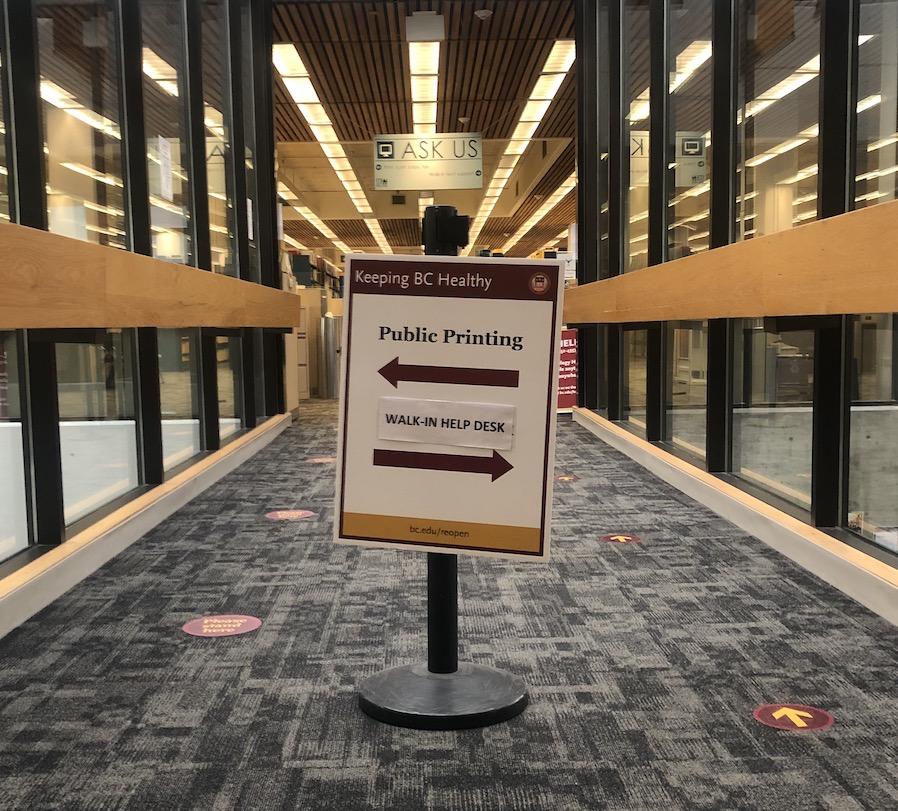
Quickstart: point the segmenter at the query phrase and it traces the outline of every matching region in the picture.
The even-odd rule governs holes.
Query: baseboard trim
[[[217,482],[271,442],[293,422],[291,413],[273,417],[164,483],[140,496],[40,557],[0,580],[0,638],[33,616],[202,492]]]
[[[623,453],[674,487],[690,496],[891,623],[898,626],[898,570],[773,507],[706,472],[660,449],[587,409],[576,408],[572,419],[600,439]]]

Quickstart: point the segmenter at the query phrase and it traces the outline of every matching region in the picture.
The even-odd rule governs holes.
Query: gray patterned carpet
[[[568,420],[560,426],[557,470],[581,479],[556,486],[554,557],[547,565],[460,557],[462,655],[519,674],[529,685],[532,704],[520,717],[488,729],[457,732],[412,731],[378,724],[357,710],[355,685],[384,666],[425,659],[424,555],[335,547],[330,542],[334,466],[305,462],[335,452],[335,407],[310,403],[301,423],[60,600],[0,642],[0,809],[22,811],[304,809],[425,811],[640,809],[886,810],[898,808],[898,631],[600,443]],[[776,731],[752,720],[755,706],[774,701],[812,704],[836,715],[830,730],[802,733]],[[191,638],[179,629],[189,618],[218,613],[256,614],[264,624],[252,634],[218,639]],[[308,508],[319,515],[299,522],[268,522],[262,514],[274,508]],[[597,535],[624,530],[644,537],[641,545],[602,544]]]

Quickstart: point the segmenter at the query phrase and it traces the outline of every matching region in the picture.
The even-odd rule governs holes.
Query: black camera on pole
[[[458,248],[465,247],[468,243],[470,217],[463,215],[458,215],[455,206],[427,206],[422,222],[422,244],[427,255],[458,256]]]

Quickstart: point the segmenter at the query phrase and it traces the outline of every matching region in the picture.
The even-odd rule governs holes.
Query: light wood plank
[[[806,225],[794,229],[706,252],[565,291],[564,318],[567,323],[616,323],[773,316],[898,312],[898,200]]]
[[[183,327],[298,327],[301,309],[298,297],[282,291],[111,248],[104,247],[18,225],[0,226],[0,329],[38,328]]]

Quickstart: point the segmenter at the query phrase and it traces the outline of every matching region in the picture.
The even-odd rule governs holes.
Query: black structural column
[[[821,29],[820,120],[818,143],[818,218],[823,219],[853,209],[854,179],[854,133],[856,125],[857,73],[858,0],[826,0],[822,5]],[[848,372],[850,368],[852,317],[843,315],[833,326],[818,328],[815,333],[814,392],[811,505],[812,520],[815,526],[829,527],[842,525],[846,517],[851,392]]]
[[[710,248],[717,248],[733,243],[735,234],[735,216],[736,129],[735,110],[737,66],[737,21],[734,0],[714,0],[712,27],[712,129],[713,157],[711,169],[710,208]],[[727,319],[709,319],[708,324],[708,369],[706,441],[706,465],[710,472],[728,472],[731,466],[732,378],[730,361],[734,345],[731,322]]]
[[[33,0],[2,3],[5,35],[5,89],[7,142],[13,146],[8,155],[11,219],[21,224],[44,230],[48,227],[43,121],[41,105],[36,10]],[[41,544],[58,544],[65,540],[55,347],[51,344],[34,340],[31,331],[21,331],[23,358],[20,379],[27,382],[27,399],[30,407],[24,412],[26,454],[31,463],[34,511],[32,541]]]
[[[118,48],[122,145],[124,173],[124,204],[130,250],[135,253],[152,256],[147,149],[144,121],[142,34],[139,0],[118,0]],[[157,330],[151,327],[137,328],[137,373],[142,471],[143,483],[153,485],[161,483],[164,479],[161,414],[161,403]]]
[[[35,0],[19,0],[2,4],[2,11],[5,16],[5,53],[8,60],[5,66],[6,85],[5,90],[8,135],[6,141],[13,146],[8,158],[11,193],[10,201],[12,221],[44,230],[48,228],[45,157],[43,150],[44,140],[38,49]]]
[[[600,205],[599,84],[599,7],[595,0],[576,0],[575,6],[577,66],[577,166],[578,174],[577,197],[578,226],[577,231],[577,266],[578,284],[584,284],[598,280],[601,235],[600,222]],[[593,409],[598,408],[599,344],[599,328],[592,324],[578,325],[578,400],[581,407]]]
[[[30,405],[32,431],[31,453],[34,464],[33,476],[36,536],[36,543],[54,545],[65,541],[65,529],[57,383],[55,344],[49,341],[33,340],[34,333],[28,333],[28,357]]]
[[[623,17],[625,11],[624,4],[613,0],[603,0],[608,14],[609,113],[610,117],[609,128],[608,186],[609,260],[607,276],[617,276],[623,272],[627,254],[625,226],[628,215],[628,153],[629,135],[625,113],[626,81],[623,41],[624,36]],[[609,324],[607,328],[607,399],[608,419],[612,421],[620,420],[622,416],[621,362],[622,358],[622,331],[619,324]]]
[[[669,74],[670,70],[668,0],[650,0],[650,131],[649,154],[648,255],[648,266],[657,265],[667,261],[668,232],[669,96]],[[664,374],[666,336],[666,324],[649,325],[647,332],[646,437],[649,441],[662,440],[665,407]]]
[[[203,7],[192,0],[181,0],[183,15],[186,24],[184,73],[181,84],[181,92],[185,93],[187,106],[188,168],[194,265],[210,272],[212,267],[205,125],[203,81]],[[217,362],[214,336],[201,335],[198,343],[199,397],[202,449],[211,451],[220,448],[218,412]],[[227,104],[224,104],[223,114],[227,116]]]

